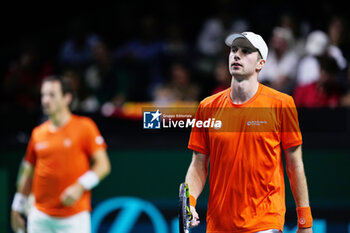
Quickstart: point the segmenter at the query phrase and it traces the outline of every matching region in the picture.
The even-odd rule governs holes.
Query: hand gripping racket
[[[180,233],[189,233],[189,230],[190,222],[193,218],[193,217],[190,210],[189,197],[189,191],[188,184],[186,183],[182,183],[180,184],[179,193],[179,227]]]

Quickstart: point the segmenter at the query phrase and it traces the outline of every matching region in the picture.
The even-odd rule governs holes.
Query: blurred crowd
[[[234,17],[227,14],[218,14],[203,21],[193,42],[188,41],[184,31],[180,24],[173,23],[160,30],[159,19],[150,14],[140,17],[137,32],[122,43],[114,43],[104,35],[92,32],[83,20],[76,20],[70,24],[70,34],[60,45],[54,58],[46,60],[41,59],[41,52],[35,42],[25,41],[17,57],[9,61],[5,76],[2,80],[3,105],[15,106],[31,111],[37,111],[40,107],[40,83],[44,77],[54,74],[60,74],[71,81],[75,94],[75,99],[72,105],[74,111],[94,113],[107,106],[118,108],[129,102],[152,102],[160,106],[167,106],[178,101],[199,101],[205,97],[223,90],[229,87],[231,78],[227,66],[229,48],[225,46],[224,39],[231,32],[253,31],[260,34],[259,28],[252,27],[250,20],[243,17]],[[266,64],[259,75],[259,81],[264,84],[293,96],[298,107],[350,107],[350,40],[347,20],[339,16],[331,17],[322,30],[313,27],[307,22],[301,22],[291,14],[282,13],[267,34],[264,30],[263,36],[269,47],[269,53]]]

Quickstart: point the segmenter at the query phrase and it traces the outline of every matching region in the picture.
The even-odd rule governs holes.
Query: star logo
[[[161,114],[159,111],[159,108],[155,113],[151,113],[151,114],[153,117],[151,121],[152,122],[157,119],[157,121],[160,121],[159,116],[160,118]]]
[[[161,127],[161,113],[158,108],[157,111],[144,111],[143,114],[143,128],[146,129],[160,129]]]

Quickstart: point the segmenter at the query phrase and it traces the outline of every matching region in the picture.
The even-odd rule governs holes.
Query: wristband
[[[298,224],[298,228],[308,228],[312,227],[313,221],[313,219],[311,213],[311,208],[309,207],[299,207],[297,208]]]
[[[196,201],[195,197],[190,194],[189,196],[189,200],[190,206],[191,206],[195,207],[196,205]]]
[[[78,178],[78,182],[87,190],[91,190],[93,188],[98,185],[99,181],[99,179],[96,173],[90,170],[86,172],[83,175]]]
[[[21,193],[17,192],[14,197],[11,208],[13,210],[19,212],[23,214],[25,213],[25,206],[27,201],[27,197]]]

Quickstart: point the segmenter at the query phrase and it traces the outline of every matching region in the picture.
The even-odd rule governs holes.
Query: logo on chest
[[[48,142],[39,142],[35,144],[35,149],[36,151],[40,151],[45,149],[48,148]]]
[[[63,141],[63,146],[67,148],[71,147],[72,143],[71,139],[67,138],[66,137]]]
[[[267,121],[265,120],[259,120],[255,121],[247,121],[247,126],[255,126],[266,125],[267,123]]]

